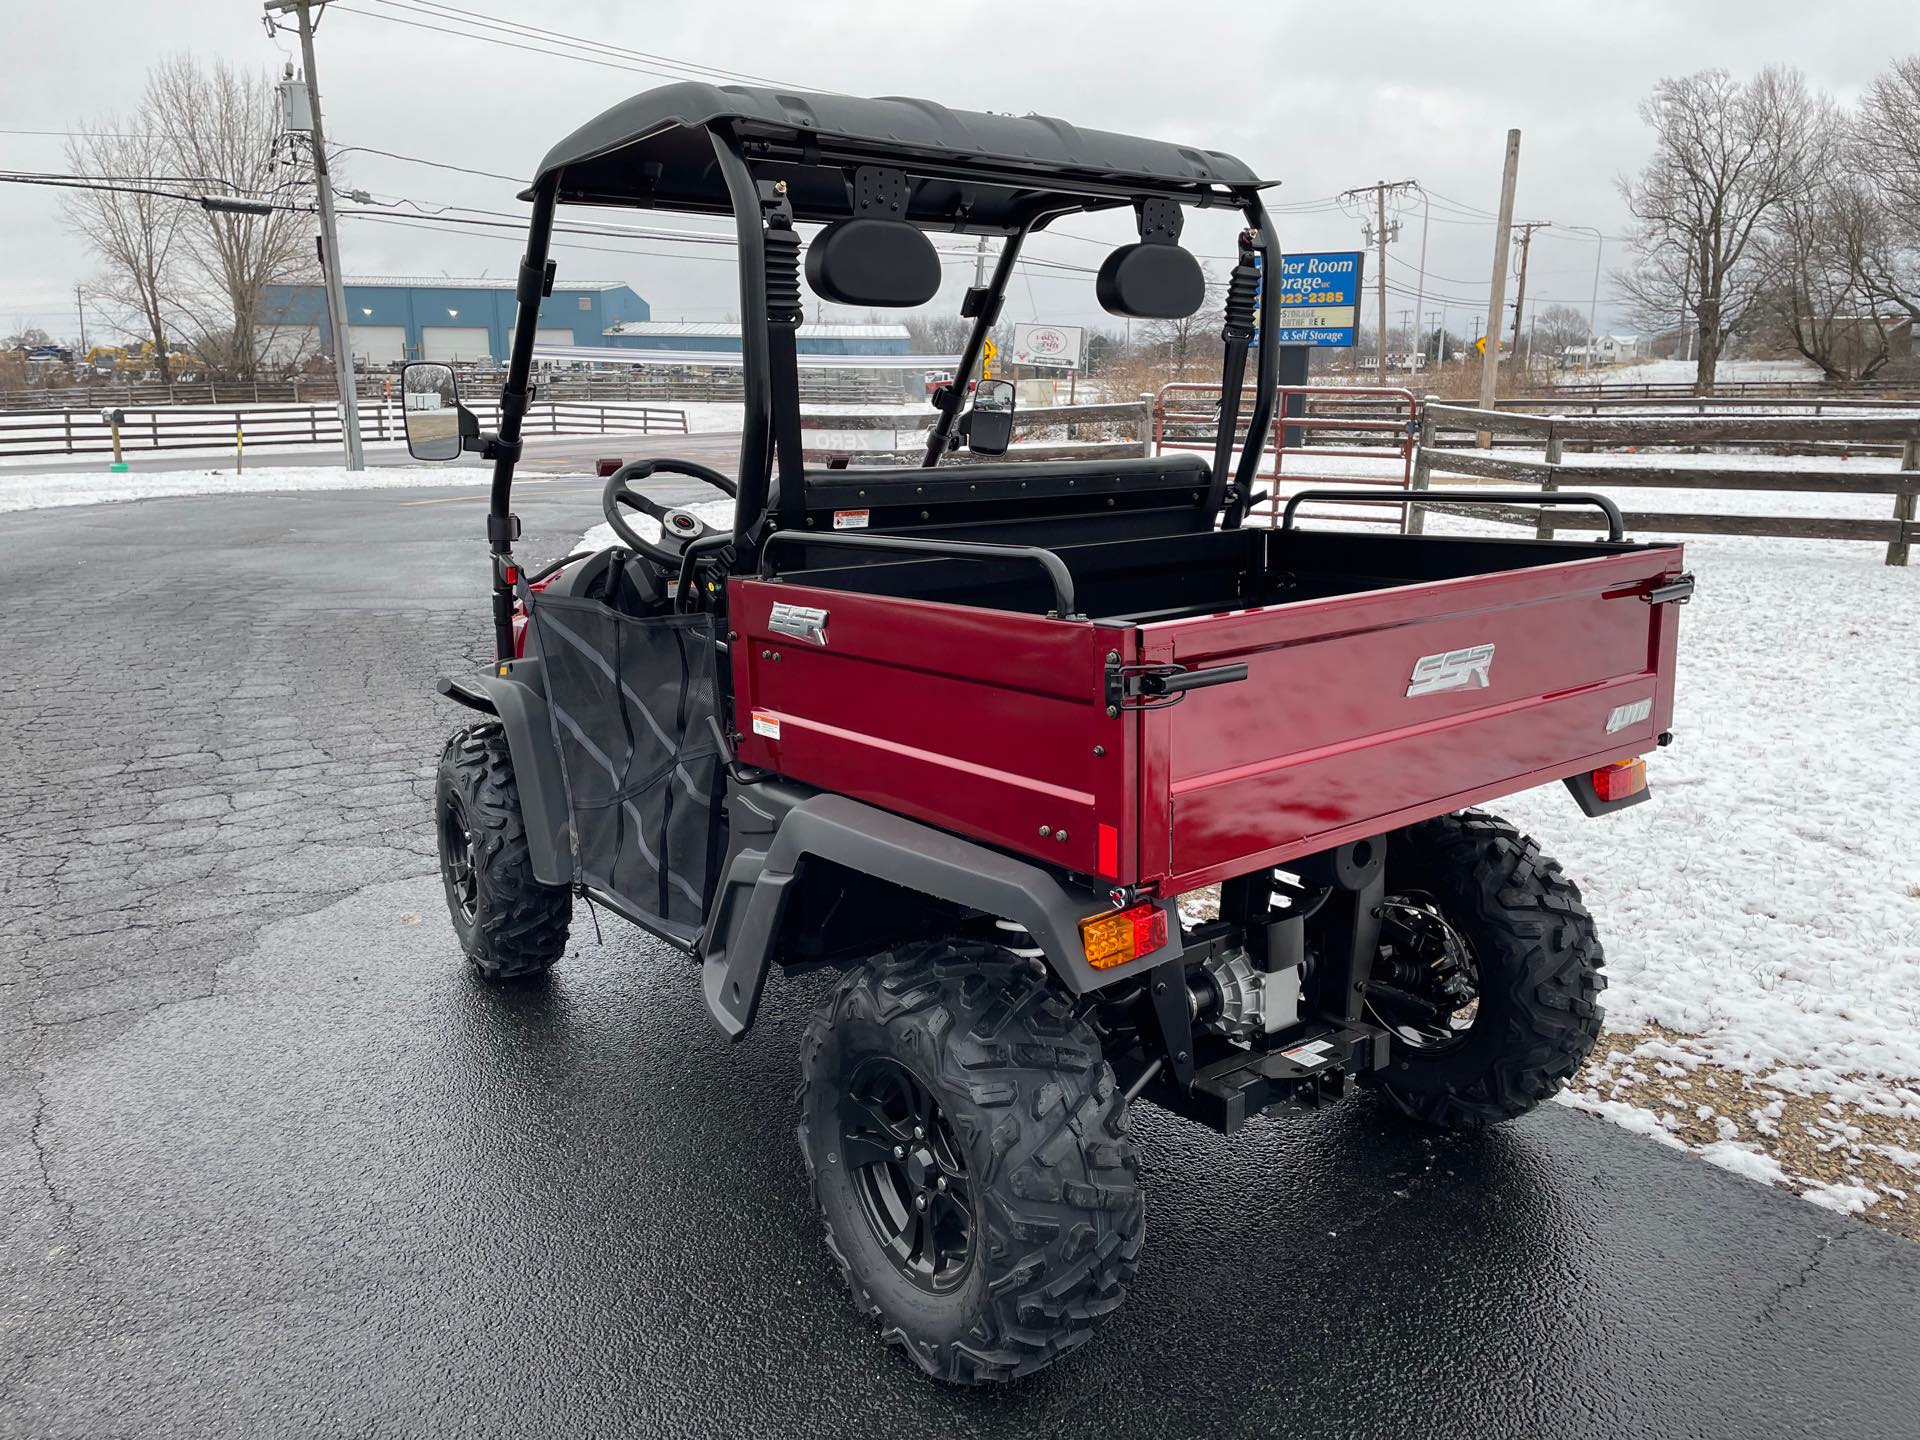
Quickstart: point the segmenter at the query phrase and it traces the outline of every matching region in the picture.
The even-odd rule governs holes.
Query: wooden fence
[[[138,407],[334,403],[338,392],[331,376],[275,381],[116,382],[0,390],[0,412],[72,410],[82,413],[109,406]],[[738,372],[696,377],[657,376],[639,368],[565,373],[537,377],[540,393],[556,400],[645,401],[741,402],[744,394]],[[800,379],[801,399],[818,403],[884,403],[904,394],[898,379],[857,377],[803,370]],[[385,403],[397,389],[398,375],[360,375],[355,390],[363,405]],[[498,391],[504,377],[502,372],[473,371],[460,374],[462,392],[475,395]]]
[[[227,449],[254,448],[339,444],[343,436],[341,417],[335,404],[249,406],[245,409],[163,408],[125,411],[119,432],[124,453],[188,449]],[[535,402],[522,424],[528,435],[619,433],[687,433],[686,419],[682,411],[616,402],[573,402],[541,398]],[[0,415],[0,455],[110,455],[113,451],[113,432],[96,411],[65,410],[48,415]],[[362,408],[359,417],[363,442],[400,441],[405,437],[398,405],[378,404]],[[498,425],[498,400],[472,402],[470,407],[484,425]]]
[[[1885,541],[1887,565],[1907,565],[1912,542],[1920,539],[1915,507],[1920,498],[1920,411],[1815,415],[1542,415],[1478,409],[1429,401],[1423,406],[1420,439],[1410,489],[1427,490],[1435,473],[1519,483],[1548,491],[1564,488],[1641,488],[1890,496],[1893,511],[1890,519],[1670,512],[1629,512],[1624,517],[1630,528],[1669,533]],[[1826,442],[1898,445],[1901,460],[1897,471],[1835,466],[1762,469],[1663,463],[1659,457],[1568,465],[1563,458],[1568,444],[1623,446],[1761,446]],[[1551,538],[1555,530],[1601,528],[1601,519],[1563,512],[1475,508],[1472,513],[1534,526],[1538,537]],[[1449,438],[1470,435],[1522,437],[1543,452],[1538,460],[1447,444]],[[1419,534],[1427,508],[1446,509],[1437,504],[1408,506],[1407,531]]]

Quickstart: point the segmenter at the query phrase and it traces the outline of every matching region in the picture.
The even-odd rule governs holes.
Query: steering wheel
[[[673,458],[654,458],[625,464],[610,476],[603,491],[603,515],[614,533],[632,550],[668,570],[678,572],[682,550],[689,542],[716,532],[690,510],[667,506],[629,488],[632,482],[644,480],[657,472],[682,475],[705,482],[732,498],[737,488],[731,479],[705,465]],[[661,524],[661,535],[658,543],[640,538],[620,512],[623,507],[651,516]]]

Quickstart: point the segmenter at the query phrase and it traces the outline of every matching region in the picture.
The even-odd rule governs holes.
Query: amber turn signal
[[[1127,909],[1085,918],[1079,922],[1084,952],[1089,963],[1096,969],[1112,968],[1159,949],[1167,943],[1167,921],[1165,909],[1153,904],[1142,904]]]

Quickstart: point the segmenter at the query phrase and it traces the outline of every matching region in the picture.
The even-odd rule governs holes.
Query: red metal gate
[[[1249,521],[1273,524],[1288,495],[1309,486],[1409,488],[1417,439],[1419,402],[1410,390],[1390,387],[1327,386],[1277,386],[1274,416],[1256,476],[1269,482],[1267,497],[1249,513]],[[1155,397],[1154,453],[1188,450],[1212,455],[1218,433],[1219,384],[1173,383],[1162,386]],[[1403,507],[1383,500],[1301,510],[1303,516],[1400,527]],[[1235,456],[1243,447],[1254,393],[1245,391],[1242,398]]]

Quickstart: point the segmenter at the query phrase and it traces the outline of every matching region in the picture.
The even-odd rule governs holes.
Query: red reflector
[[[1097,872],[1108,878],[1118,878],[1119,873],[1117,829],[1113,826],[1102,823],[1097,825]]]
[[[1623,800],[1646,789],[1647,784],[1644,759],[1635,758],[1599,768],[1590,773],[1597,797],[1604,802]]]
[[[518,572],[517,567],[511,566],[506,566],[503,571],[503,577],[506,584],[511,585],[515,584],[518,579]]]

